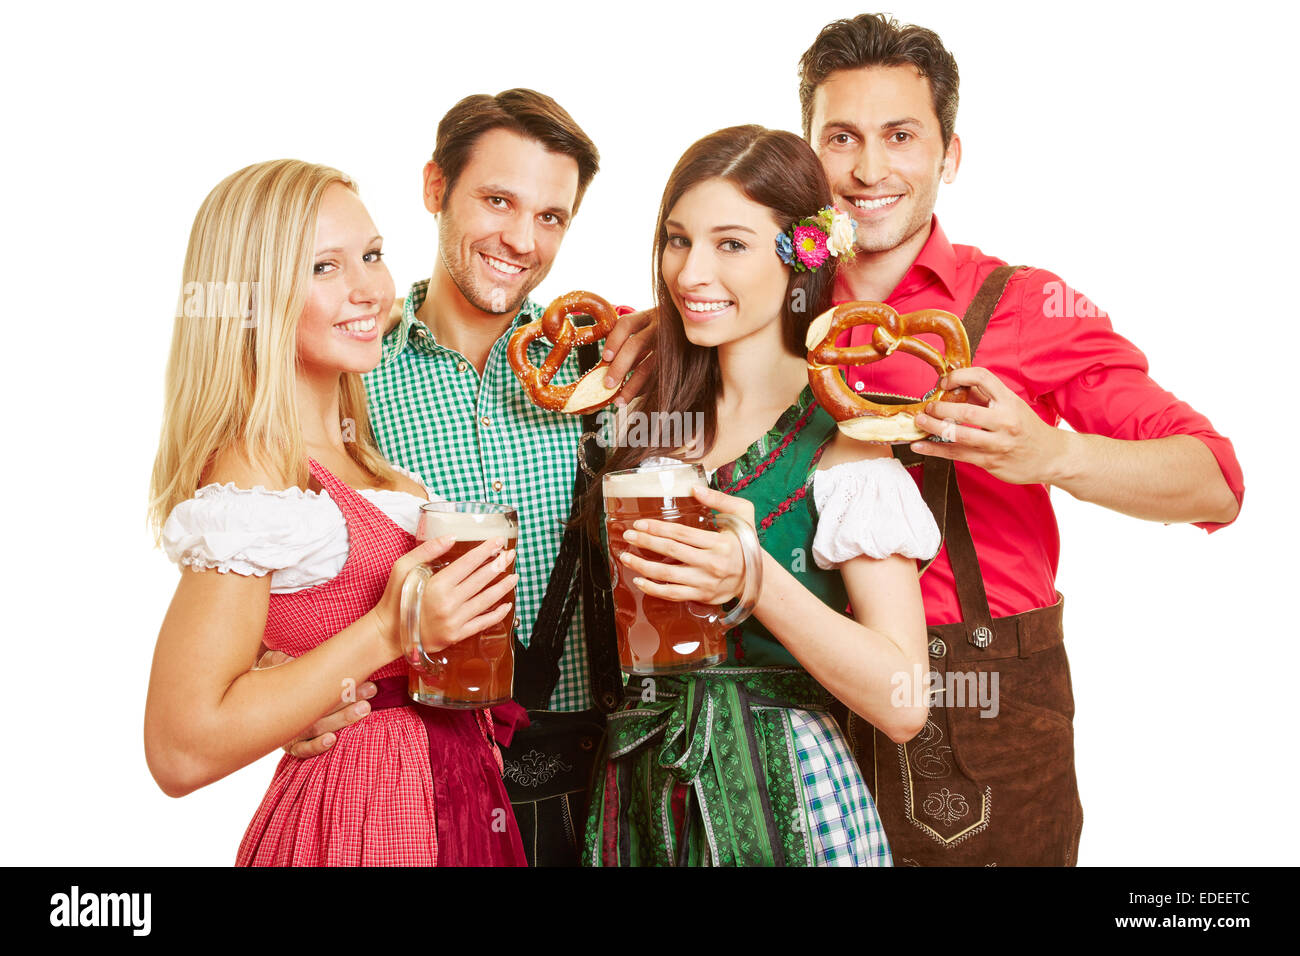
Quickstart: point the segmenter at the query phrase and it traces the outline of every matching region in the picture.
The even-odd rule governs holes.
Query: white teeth
[[[376,319],[372,318],[338,324],[336,327],[351,332],[369,332],[376,328]]]
[[[872,200],[853,200],[854,205],[858,208],[866,210],[871,210],[885,207],[893,204],[900,198],[898,195],[884,198]]]
[[[522,267],[512,265],[503,261],[484,254],[485,260],[493,267],[498,270],[507,274],[516,274],[522,271]]]
[[[694,302],[686,299],[684,303],[688,311],[697,312],[716,312],[728,307],[733,303],[729,300],[725,301],[707,302]]]

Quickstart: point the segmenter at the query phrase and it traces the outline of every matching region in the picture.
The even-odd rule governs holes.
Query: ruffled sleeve
[[[260,486],[244,490],[232,484],[204,486],[174,508],[162,530],[162,543],[167,556],[181,566],[258,576],[293,568],[307,569],[329,557],[339,547],[336,538],[342,515],[329,499],[300,489],[268,490]],[[277,584],[293,586],[290,582],[277,575]],[[346,534],[342,546],[346,552]]]
[[[936,554],[941,543],[939,530],[914,481],[900,463],[892,458],[875,458],[849,462],[815,473],[813,493],[819,517],[813,544],[813,557],[820,568],[829,570],[857,556],[881,559],[895,554],[926,561]]]

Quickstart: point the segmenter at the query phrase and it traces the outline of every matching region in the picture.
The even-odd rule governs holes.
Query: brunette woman
[[[678,162],[663,193],[655,240],[658,367],[639,410],[703,416],[702,442],[690,449],[615,445],[604,471],[622,470],[663,455],[700,462],[713,487],[695,492],[704,504],[755,523],[763,549],[761,588],[753,617],[729,633],[726,662],[682,677],[655,677],[651,691],[634,678],[628,705],[610,717],[609,759],[593,791],[584,858],[591,865],[888,865],[891,857],[872,800],[827,702],[833,694],[894,741],[907,741],[923,727],[928,707],[912,681],[927,659],[917,562],[938,550],[938,531],[913,482],[885,447],[848,441],[812,396],[806,373],[804,335],[810,320],[829,307],[835,254],[850,254],[853,227],[831,210],[832,194],[814,152],[794,134],[744,125],[719,131],[693,145]],[[743,593],[740,546],[734,535],[642,520],[626,538],[640,550],[665,555],[665,562],[626,555],[621,569],[646,596],[719,605]],[[600,502],[588,500],[588,517],[598,521]]]

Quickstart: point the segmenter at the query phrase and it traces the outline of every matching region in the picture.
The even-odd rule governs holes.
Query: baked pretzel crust
[[[806,339],[809,382],[819,402],[839,423],[840,430],[853,439],[875,443],[896,443],[929,437],[914,424],[914,418],[931,401],[966,402],[969,391],[965,388],[946,390],[937,388],[920,401],[898,404],[881,404],[850,389],[838,366],[872,364],[900,351],[920,359],[934,369],[940,378],[951,371],[971,366],[969,340],[960,318],[946,311],[931,309],[901,314],[883,302],[846,302],[824,313],[811,323]],[[835,342],[848,330],[862,324],[875,326],[869,342],[851,347],[836,347]],[[913,336],[922,333],[938,334],[943,344],[943,353]]]
[[[552,379],[573,348],[597,342],[607,336],[619,319],[614,307],[598,295],[584,291],[573,291],[553,300],[540,319],[520,327],[509,339],[507,350],[509,364],[533,403],[543,409],[570,414],[587,414],[605,405],[616,395],[621,384],[613,389],[606,388],[602,382],[609,363],[601,361],[575,382],[562,386],[550,384]],[[552,343],[552,348],[540,367],[532,365],[528,358],[528,345],[542,336]],[[573,326],[572,315],[589,315],[595,323],[581,328]]]

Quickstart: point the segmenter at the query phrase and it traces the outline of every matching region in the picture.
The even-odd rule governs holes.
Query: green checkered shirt
[[[388,459],[414,472],[446,499],[501,503],[515,507],[519,517],[517,634],[526,647],[563,537],[563,524],[569,516],[582,418],[548,411],[533,406],[507,362],[507,340],[515,329],[541,316],[542,308],[527,300],[509,328],[492,346],[482,378],[464,355],[440,344],[415,314],[426,296],[428,280],[414,283],[405,302],[402,320],[384,339],[380,366],[365,376],[370,418],[378,445]],[[582,710],[591,706],[581,604],[577,601],[560,666],[560,678],[549,705],[556,710]],[[579,377],[577,350],[572,351],[552,381],[565,385]],[[550,347],[540,339],[530,345],[529,358],[540,366]]]

